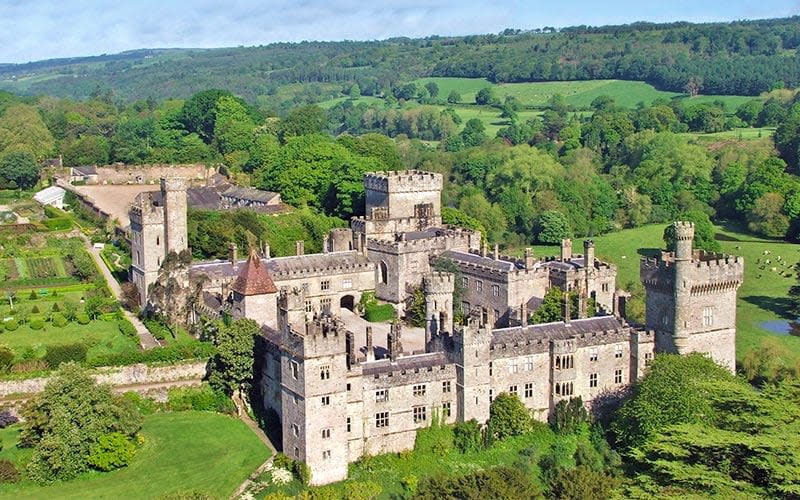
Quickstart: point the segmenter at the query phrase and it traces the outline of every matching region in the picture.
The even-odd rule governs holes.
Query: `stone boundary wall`
[[[154,184],[160,182],[161,177],[180,177],[188,180],[207,181],[216,171],[214,167],[208,167],[203,164],[181,164],[177,165],[163,164],[148,164],[146,165],[110,165],[97,167],[98,184]]]
[[[140,364],[118,367],[102,367],[92,371],[92,375],[99,383],[112,385],[112,389],[116,388],[140,392],[139,387],[146,393],[151,385],[161,388],[173,386],[181,386],[193,381],[198,382],[206,376],[206,361],[195,361],[185,363],[162,366],[152,366]],[[42,392],[50,377],[39,377],[28,379],[0,381],[0,399],[5,398],[12,400],[23,400],[35,394]]]

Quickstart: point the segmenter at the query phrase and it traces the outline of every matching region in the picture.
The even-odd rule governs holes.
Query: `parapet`
[[[186,191],[188,188],[188,182],[186,178],[180,177],[162,177],[160,180],[161,190],[167,192]]]
[[[676,239],[681,240],[690,240],[694,238],[695,226],[693,222],[687,221],[675,221],[672,225],[675,229],[675,233]]]
[[[164,208],[155,204],[153,200],[152,193],[148,192],[138,194],[129,211],[129,217],[132,224],[146,225],[153,224],[164,224]]]
[[[440,271],[434,271],[423,277],[424,294],[452,294],[454,291],[455,282],[454,284],[455,277],[452,273]]]
[[[377,191],[387,193],[438,191],[443,190],[443,176],[437,173],[414,170],[409,170],[405,171],[373,172],[364,174],[364,185],[367,190]]]
[[[346,353],[346,330],[341,320],[330,315],[323,315],[312,319],[306,322],[304,334],[292,331],[288,340],[288,347],[293,353],[306,359],[316,357],[342,354]]]
[[[706,293],[721,288],[737,287],[742,283],[744,276],[744,257],[720,253],[695,250],[692,255],[692,259],[683,270],[683,276],[692,283],[692,293]],[[648,257],[642,257],[640,264],[640,280],[647,286],[653,288],[671,289],[674,273],[673,268],[680,263],[675,261],[675,254],[671,252],[662,252],[658,258]]]

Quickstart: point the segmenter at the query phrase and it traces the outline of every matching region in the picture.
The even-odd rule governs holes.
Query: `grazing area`
[[[800,260],[800,245],[759,237],[732,227],[715,226],[715,236],[723,252],[745,257],[745,280],[738,293],[737,312],[737,360],[740,361],[746,352],[759,346],[763,339],[772,338],[784,345],[791,352],[792,361],[800,361],[800,337],[786,334],[777,334],[764,327],[763,323],[769,321],[791,320],[788,290],[797,281],[794,267]],[[634,284],[634,290],[639,288],[639,260],[642,255],[654,255],[660,250],[653,245],[662,242],[663,224],[653,224],[633,229],[629,229],[593,238],[596,244],[598,257],[618,265],[617,286],[630,289],[630,284]],[[557,255],[559,248],[552,246],[539,246],[534,249],[539,256]]]
[[[144,443],[128,466],[108,473],[89,472],[71,481],[42,487],[26,480],[13,484],[0,485],[0,496],[17,499],[50,497],[55,498],[154,498],[193,492],[213,498],[227,498],[249,474],[268,457],[269,451],[252,431],[240,421],[226,415],[204,412],[187,411],[152,414],[146,417],[141,433]],[[29,450],[15,448],[20,426],[13,426],[0,431],[3,447],[0,458],[24,462]]]

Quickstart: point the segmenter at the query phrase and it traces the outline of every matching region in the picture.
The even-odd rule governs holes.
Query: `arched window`
[[[379,283],[383,283],[383,284],[387,283],[388,279],[388,268],[387,264],[383,261],[381,261],[379,265]]]
[[[158,235],[156,238],[156,244],[157,246],[160,245],[160,238]]]

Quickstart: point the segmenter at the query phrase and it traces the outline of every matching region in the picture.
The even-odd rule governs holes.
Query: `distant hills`
[[[509,82],[618,79],[647,81],[662,90],[682,92],[693,84],[706,94],[754,95],[778,86],[800,87],[800,17],[778,19],[704,24],[677,23],[663,24],[640,23],[618,26],[591,27],[581,26],[545,31],[506,30],[502,33],[459,37],[397,38],[380,41],[279,43],[262,46],[212,49],[142,49],[115,54],[0,65],[0,89],[22,94],[44,94],[81,99],[100,92],[112,91],[116,98],[128,101],[143,98],[184,98],[207,88],[226,88],[252,101],[269,98],[289,84],[301,84],[306,94],[295,92],[300,103],[325,90],[348,88],[357,82],[362,95],[377,95],[400,83],[426,76],[481,77],[497,83]]]

